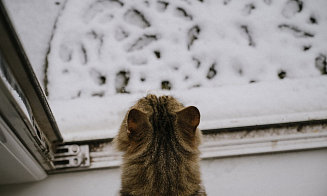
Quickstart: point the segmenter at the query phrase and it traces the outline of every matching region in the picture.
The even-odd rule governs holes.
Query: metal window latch
[[[86,167],[90,166],[89,146],[87,145],[77,145],[73,144],[75,145],[66,145],[57,147],[55,152],[54,155],[53,163],[55,167],[55,169],[72,168],[81,167]]]

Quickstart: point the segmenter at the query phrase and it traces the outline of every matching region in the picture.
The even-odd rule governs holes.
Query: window
[[[324,32],[327,24],[322,19],[325,14],[323,7],[311,2],[306,2],[308,6],[304,7],[300,1],[288,1],[279,4],[271,1],[260,1],[236,3],[232,1],[188,1],[174,2],[158,1],[154,2],[146,1],[69,1],[47,2],[41,5],[34,5],[33,2],[15,3],[8,0],[4,2],[32,66],[47,97],[64,142],[69,143],[88,143],[91,148],[91,156],[108,157],[113,161],[104,163],[94,162],[92,167],[110,166],[119,164],[118,155],[112,153],[111,139],[115,136],[126,111],[136,100],[152,90],[159,93],[172,94],[187,105],[196,105],[200,110],[202,115],[200,127],[204,132],[203,158],[241,154],[260,153],[322,147],[327,145],[322,138],[326,137],[324,129],[327,113],[327,98],[326,57],[327,46],[323,44],[327,38]]]

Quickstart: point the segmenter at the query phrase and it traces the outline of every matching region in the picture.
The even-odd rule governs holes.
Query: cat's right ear
[[[180,129],[185,130],[186,132],[194,134],[200,122],[200,113],[198,109],[194,106],[189,106],[177,112],[177,123]]]
[[[129,112],[127,120],[127,134],[130,139],[137,138],[148,128],[148,124],[147,121],[148,121],[146,113],[143,112],[137,109],[131,109]]]

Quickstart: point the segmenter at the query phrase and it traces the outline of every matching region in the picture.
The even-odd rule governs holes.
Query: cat
[[[201,184],[201,177],[199,165],[199,151],[198,146],[200,145],[202,136],[201,131],[197,128],[200,122],[200,111],[194,106],[185,107],[172,96],[159,96],[150,94],[145,97],[140,99],[127,113],[122,123],[118,134],[114,141],[117,149],[124,152],[123,159],[121,182],[122,186],[120,192],[120,196],[207,196]]]

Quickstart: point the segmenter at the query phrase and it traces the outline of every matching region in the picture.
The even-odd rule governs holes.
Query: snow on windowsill
[[[327,97],[327,77],[322,77],[300,80],[289,80],[274,82],[269,82],[257,83],[249,85],[233,86],[226,86],[214,88],[202,88],[185,91],[162,91],[158,94],[169,94],[175,96],[179,100],[186,105],[194,105],[198,107],[201,113],[201,118],[200,129],[204,130],[211,129],[281,123],[314,120],[326,119],[327,115],[327,104],[321,104],[326,103]],[[110,97],[94,98],[92,104],[85,104],[90,99],[75,99],[68,102],[49,100],[60,129],[66,141],[72,141],[110,138],[115,137],[126,112],[138,99],[147,94],[137,94],[127,95],[123,94]]]

